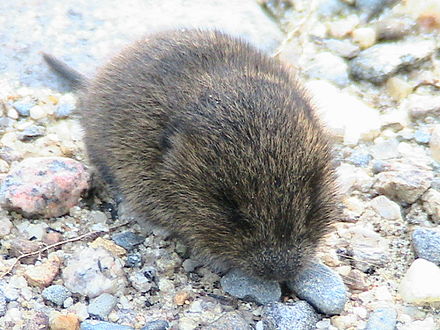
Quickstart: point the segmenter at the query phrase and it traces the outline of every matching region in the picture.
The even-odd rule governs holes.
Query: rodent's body
[[[106,181],[123,196],[123,202],[136,217],[167,229],[185,242],[200,259],[218,268],[238,267],[253,275],[279,280],[291,279],[298,269],[312,256],[316,246],[337,216],[331,150],[328,139],[313,112],[313,107],[293,73],[282,64],[241,41],[215,31],[184,30],[161,33],[149,36],[126,49],[98,72],[95,78],[85,83],[80,94],[79,110],[81,123],[85,130],[85,141],[90,161]]]

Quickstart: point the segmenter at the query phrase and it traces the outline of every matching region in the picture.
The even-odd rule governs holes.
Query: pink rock
[[[88,188],[89,176],[84,166],[79,162],[69,158],[57,157],[37,157],[25,159],[12,169],[4,179],[0,187],[0,204],[4,209],[17,211],[29,217],[41,216],[47,218],[55,217],[63,215],[67,213],[71,207],[75,206],[78,202],[82,193]]]

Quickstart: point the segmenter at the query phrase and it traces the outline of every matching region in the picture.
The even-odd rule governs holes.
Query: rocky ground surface
[[[436,0],[295,0],[186,1],[182,0],[150,1],[34,1],[0,2],[0,103],[2,114],[0,120],[0,328],[5,329],[250,329],[369,329],[435,330],[440,328],[440,137],[440,2]],[[323,244],[318,255],[323,264],[316,263],[286,285],[249,278],[237,271],[221,274],[214,273],[189,255],[186,247],[156,231],[147,232],[136,223],[127,224],[118,218],[114,205],[89,193],[92,184],[84,154],[81,129],[71,114],[76,106],[75,95],[43,65],[39,51],[52,52],[88,75],[92,75],[96,67],[126,44],[147,32],[170,26],[216,26],[231,33],[243,36],[261,48],[298,69],[335,140],[344,216]]]

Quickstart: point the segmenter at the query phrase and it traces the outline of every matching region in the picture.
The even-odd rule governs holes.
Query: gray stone
[[[331,39],[327,39],[320,42],[322,42],[322,43],[326,48],[334,53],[339,56],[350,59],[358,55],[360,51],[360,47],[352,43],[348,40]]]
[[[332,315],[341,313],[343,311],[347,298],[347,293],[346,288],[340,276],[325,265],[318,263],[312,263],[301,270],[294,280],[287,282],[288,287],[300,298],[305,300],[314,307],[321,313]]]
[[[363,167],[367,167],[369,163],[372,159],[372,156],[368,152],[360,150],[355,150],[351,155],[348,160],[348,161],[354,165]]]
[[[121,325],[114,323],[100,321],[96,321],[86,320],[82,322],[80,326],[80,330],[134,330],[134,328],[129,326]]]
[[[144,242],[145,238],[145,237],[136,234],[132,232],[128,232],[117,233],[112,236],[112,240],[118,245],[124,248],[129,251],[130,250],[131,250],[136,246]]]
[[[233,269],[224,276],[222,278],[220,282],[223,290],[233,296],[248,301],[252,301],[263,305],[280,300],[281,295],[281,290],[278,282],[264,280],[248,276],[238,269]]]
[[[365,330],[394,330],[396,326],[397,318],[397,314],[395,310],[390,308],[383,308],[375,310],[372,314],[371,312],[369,319],[365,328]]]
[[[347,65],[343,59],[329,52],[324,52],[316,55],[313,63],[308,69],[307,67],[306,74],[311,78],[315,78],[327,80],[332,82],[340,86],[344,86],[348,84],[349,80],[348,74]]]
[[[128,267],[132,267],[130,268],[137,267],[141,267],[142,265],[143,260],[142,259],[142,255],[139,253],[132,253],[134,252],[127,254],[126,265]]]
[[[415,95],[410,95],[406,101],[402,103],[402,107],[406,109],[406,110],[410,115],[413,119],[422,119],[428,116],[435,116],[435,117],[440,115],[440,96],[434,95],[423,95],[413,94]]]
[[[228,312],[221,316],[220,318],[216,319],[215,323],[207,326],[203,326],[203,329],[210,330],[235,330],[250,329],[249,323],[241,316],[239,312]]]
[[[351,75],[355,78],[369,81],[376,84],[379,84],[385,81],[400,70],[414,66],[427,59],[432,55],[435,49],[434,43],[428,39],[423,41],[400,42],[381,44],[375,45],[363,51],[354,59],[350,62],[350,69]]]
[[[0,120],[0,133],[4,133],[5,132],[11,128],[12,128],[15,122],[16,121],[12,119],[7,117],[1,117]]]
[[[32,125],[28,127],[27,127],[21,132],[18,134],[18,138],[22,141],[27,141],[37,137],[43,136],[45,134],[46,130],[47,129],[43,126],[37,125]]]
[[[432,221],[436,223],[440,223],[440,191],[431,188],[424,194],[423,195],[421,199],[423,203],[423,207],[427,214],[429,214]]]
[[[117,301],[117,298],[107,293],[104,293],[99,296],[93,299],[90,303],[88,307],[88,313],[93,316],[98,317],[103,320],[107,319],[108,315],[113,309],[116,305]]]
[[[417,257],[425,259],[440,266],[440,231],[424,228],[420,228],[416,228],[412,234],[412,241],[415,252]]]
[[[312,330],[316,329],[316,324],[319,320],[319,316],[311,306],[306,301],[298,301],[294,303],[285,304],[281,303],[272,303],[266,306],[263,311],[263,319],[266,319],[270,325],[267,329],[288,330],[295,329],[308,330]]]
[[[430,141],[431,137],[430,133],[422,130],[417,130],[414,134],[414,138],[416,141],[417,142],[423,144],[428,144]]]
[[[165,330],[169,328],[169,324],[167,321],[163,320],[154,320],[156,321],[151,321],[146,323],[144,327],[141,328],[141,330]]]
[[[387,18],[376,23],[375,26],[377,38],[380,40],[392,40],[399,39],[410,33],[414,29],[416,22],[411,18],[398,16],[400,17],[393,17]]]
[[[391,5],[397,1],[398,0],[355,0],[355,4],[358,9],[362,12],[361,14],[361,18],[365,20],[368,20],[382,12],[386,7]]]
[[[34,105],[35,107],[35,103],[27,100],[18,100],[20,101],[16,101],[11,104],[17,111],[21,116],[28,117],[30,114],[30,110]]]
[[[68,289],[61,285],[53,285],[46,288],[42,291],[42,295],[44,299],[49,301],[59,306],[62,306],[64,302],[67,298],[71,296],[71,292]]]

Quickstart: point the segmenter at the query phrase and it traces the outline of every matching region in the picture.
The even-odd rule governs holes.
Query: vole
[[[182,240],[198,258],[217,270],[239,268],[251,275],[278,281],[291,279],[311,259],[318,244],[338,215],[331,142],[315,113],[314,106],[295,73],[285,64],[263,53],[244,41],[220,32],[188,29],[167,31],[149,35],[129,46],[100,69],[93,79],[87,79],[52,56],[45,54],[45,60],[51,67],[79,87],[79,118],[85,133],[85,142],[89,160],[112,190],[121,194],[125,206],[141,221],[148,222],[167,230]]]

